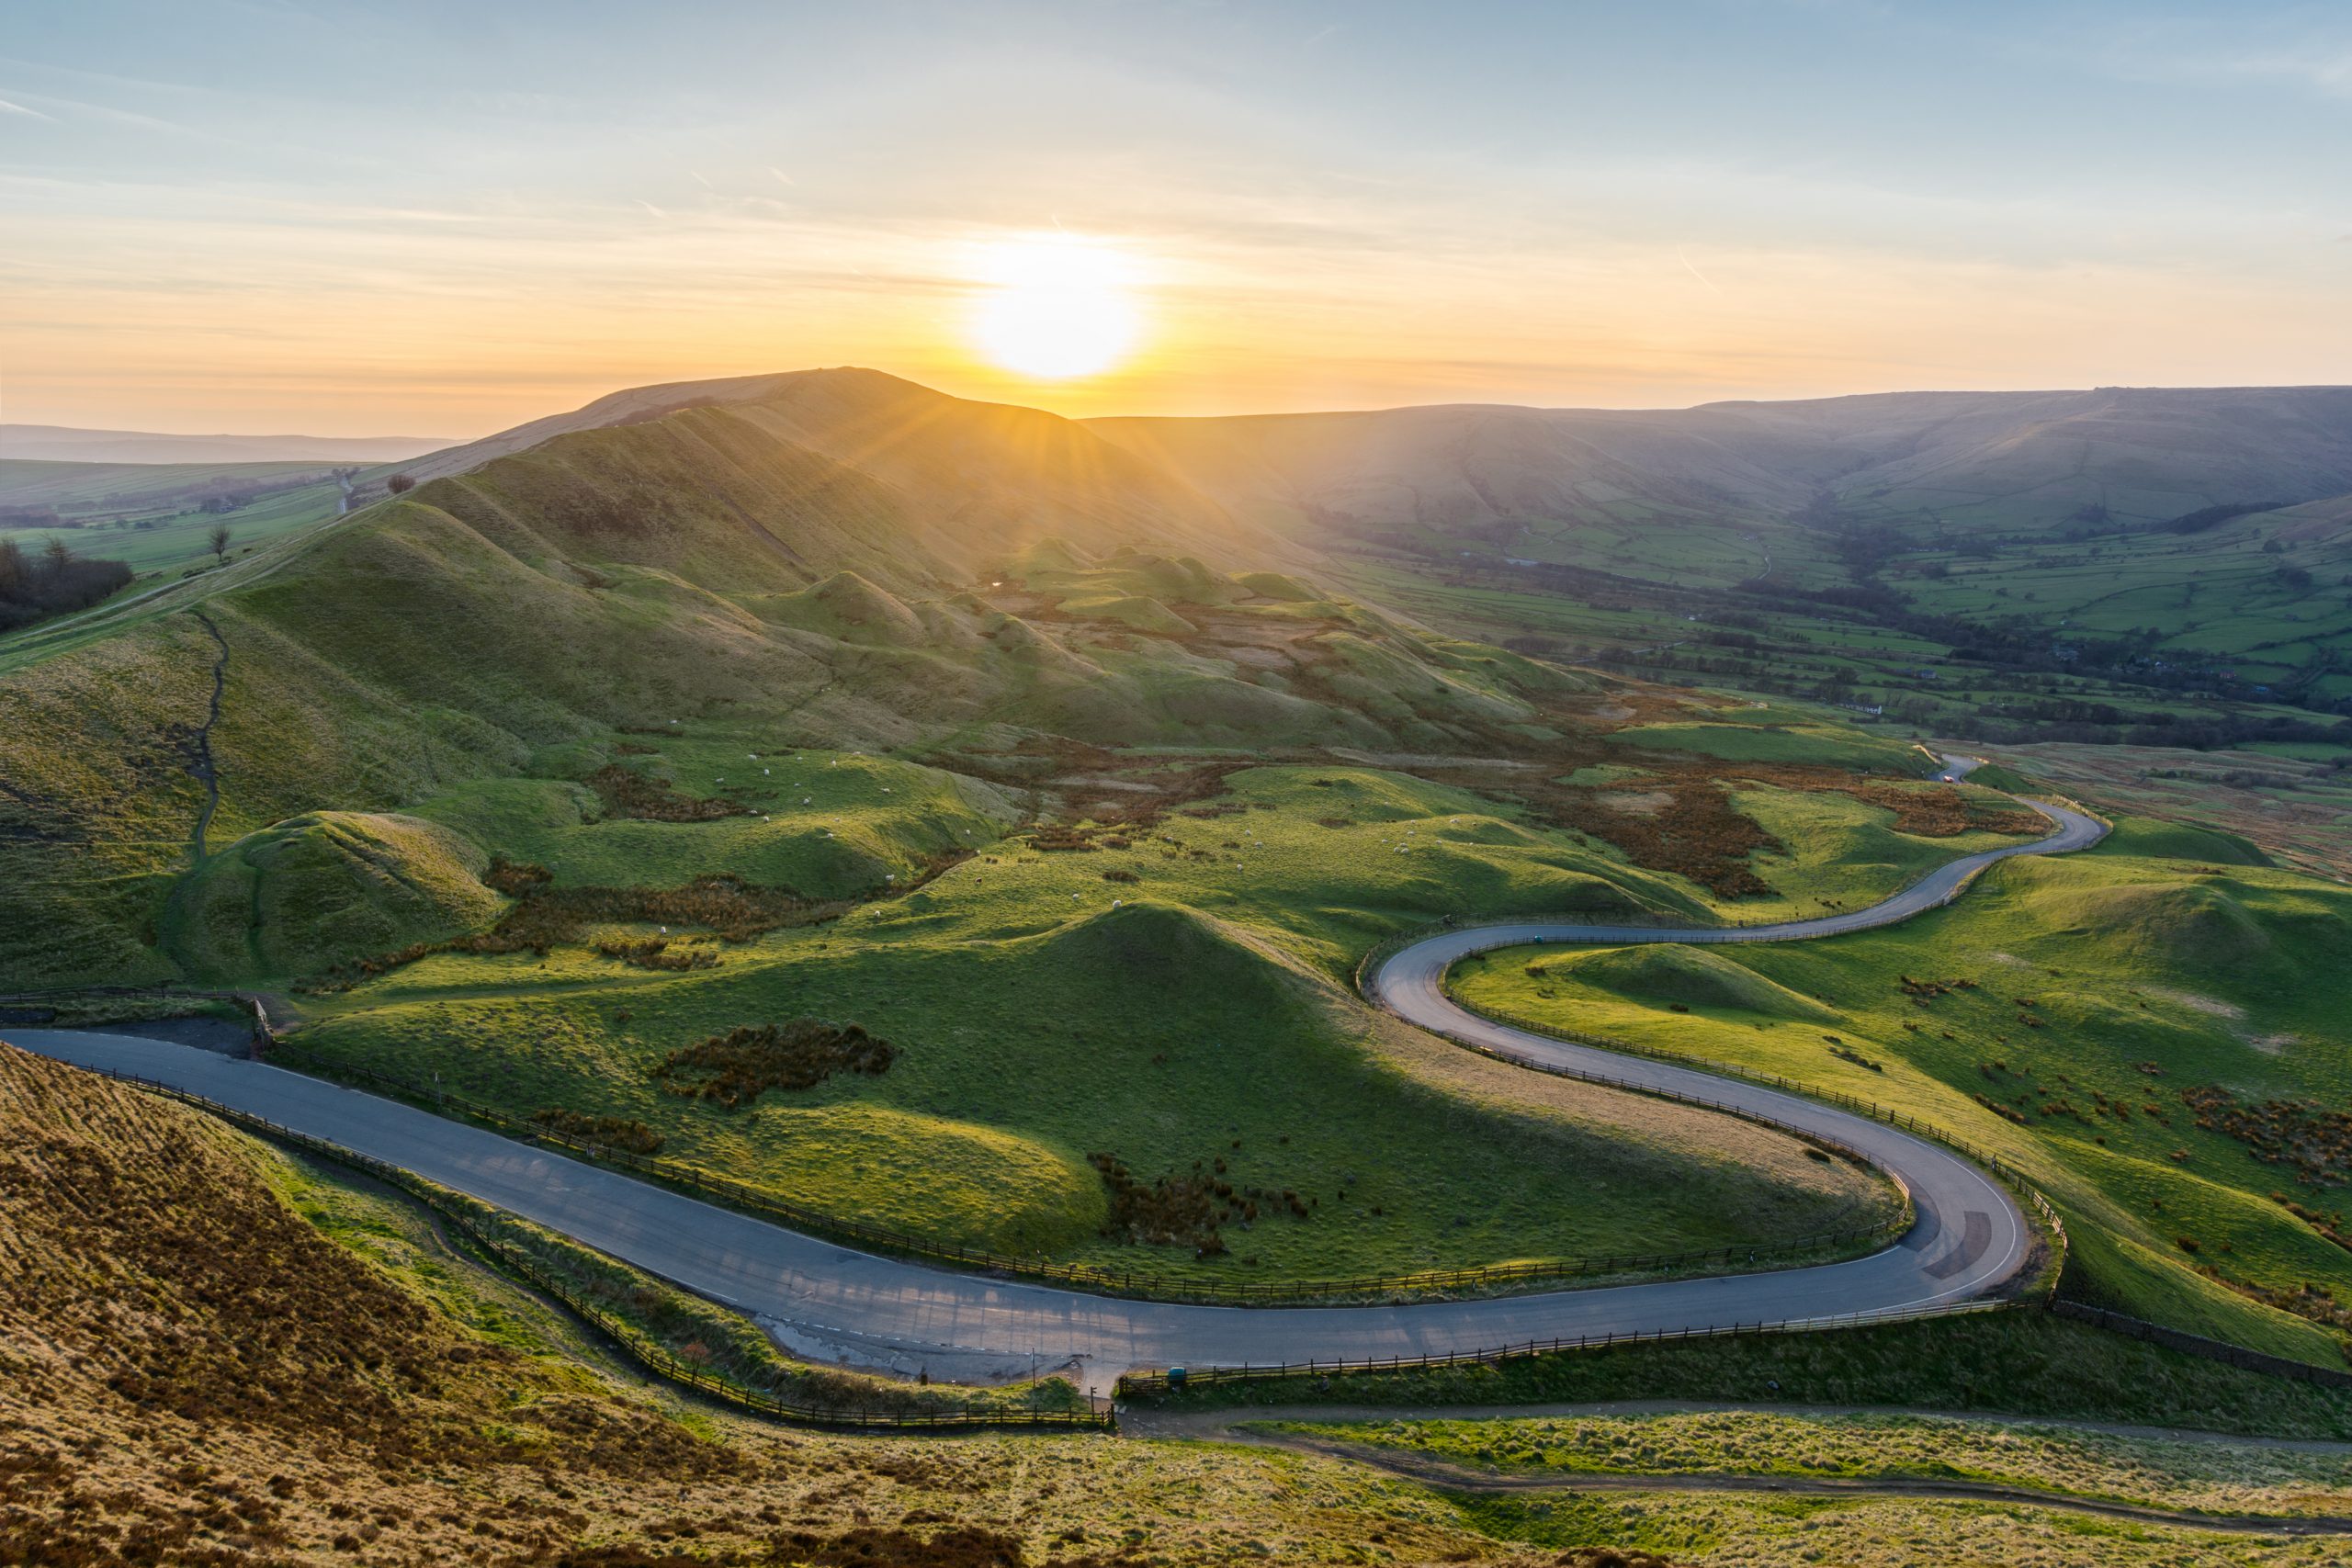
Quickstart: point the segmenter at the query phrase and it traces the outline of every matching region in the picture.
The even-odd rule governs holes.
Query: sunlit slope
[[[567,435],[662,422],[692,410],[722,411],[733,419],[704,419],[694,427],[706,438],[743,452],[743,430],[724,435],[733,423],[789,446],[831,458],[894,492],[922,543],[968,574],[988,556],[1058,534],[1098,549],[1125,542],[1208,550],[1246,543],[1261,560],[1265,543],[1240,537],[1221,507],[1165,470],[1080,424],[1038,410],[960,400],[881,372],[844,367],[653,386],[619,391],[566,414],[556,415],[403,466],[417,478],[454,477]]]

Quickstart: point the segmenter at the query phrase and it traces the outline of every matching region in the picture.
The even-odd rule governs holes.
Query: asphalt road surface
[[[951,1271],[850,1250],[399,1103],[282,1069],[162,1041],[93,1032],[8,1030],[9,1042],[62,1060],[163,1081],[403,1168],[521,1215],[751,1314],[791,1351],[811,1359],[959,1382],[990,1382],[1059,1371],[1103,1393],[1124,1370],[1466,1353],[1554,1337],[1789,1322],[1963,1301],[1993,1292],[2025,1264],[2030,1232],[2005,1189],[1957,1155],[1871,1120],[1738,1080],[1544,1039],[1461,1011],[1438,988],[1445,965],[1472,951],[1522,942],[1723,942],[1791,940],[1856,930],[1946,903],[1983,866],[2010,854],[2059,852],[2096,841],[2100,825],[2064,808],[2038,807],[2059,826],[2050,838],[1957,861],[1872,909],[1766,927],[1682,930],[1528,922],[1446,932],[1404,949],[1381,966],[1372,986],[1380,1003],[1424,1027],[1581,1072],[1736,1105],[1857,1147],[1909,1186],[1919,1222],[1900,1242],[1871,1257],[1820,1267],[1472,1301],[1393,1306],[1224,1307],[1125,1301]]]

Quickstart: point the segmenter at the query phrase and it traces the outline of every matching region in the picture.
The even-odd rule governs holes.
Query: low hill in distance
[[[2056,530],[2071,523],[2163,524],[2209,507],[2265,501],[2284,505],[2352,492],[2352,389],[2119,389],[2051,392],[1905,392],[1781,402],[1723,402],[1669,411],[1561,410],[1464,405],[1339,413],[1196,419],[1109,418],[1088,422],[1104,436],[1153,457],[1243,510],[1347,535],[1462,535],[1508,546],[1539,525],[1600,524],[1705,515],[1728,525],[1815,513],[1888,525]]]
[[[2330,739],[2311,716],[2352,713],[2352,618],[2344,521],[2352,512],[2352,388],[1894,393],[1781,403],[1720,403],[1677,411],[1603,411],[1466,406],[1226,419],[1103,419],[1090,427],[1170,468],[1248,519],[1333,553],[1350,586],[1386,603],[1520,646],[1666,679],[1711,682],[1892,713],[1922,728],[2010,741],[2132,741],[2175,747]]]
[[[407,436],[324,437],[298,434],[175,434],[108,430],[19,423],[0,424],[0,458],[98,464],[201,464],[284,462],[371,464],[398,461],[441,449],[452,444],[446,438]]]

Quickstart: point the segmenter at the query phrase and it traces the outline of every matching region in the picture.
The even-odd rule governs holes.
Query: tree
[[[390,493],[396,495],[403,493],[415,487],[416,481],[412,476],[404,473],[391,475],[387,481],[387,487]]]
[[[208,536],[208,547],[216,557],[216,563],[224,565],[227,552],[233,536],[232,528],[225,522],[213,525]]]
[[[45,564],[52,575],[61,574],[73,564],[74,558],[70,546],[60,536],[52,536],[44,545],[42,554]]]

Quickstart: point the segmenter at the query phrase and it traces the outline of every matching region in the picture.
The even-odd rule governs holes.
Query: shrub
[[[656,1155],[665,1144],[663,1136],[640,1121],[606,1116],[592,1116],[556,1106],[537,1111],[530,1119],[557,1135],[575,1141],[601,1145],[644,1156]]]

